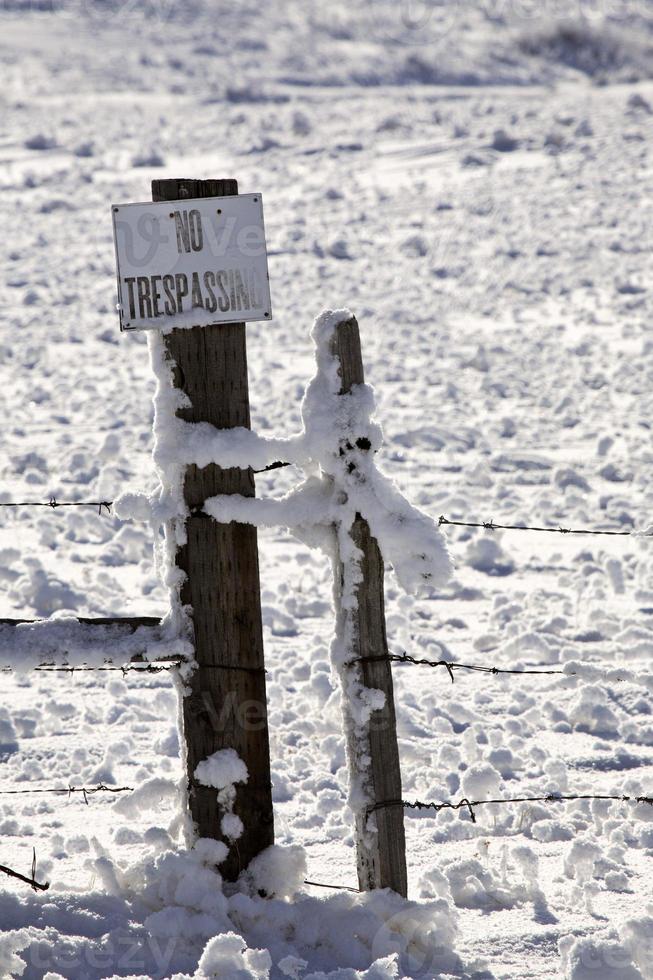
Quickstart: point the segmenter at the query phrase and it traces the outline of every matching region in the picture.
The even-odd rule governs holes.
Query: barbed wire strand
[[[405,663],[433,668],[446,667],[453,684],[455,682],[454,671],[460,669],[497,675],[553,675],[575,677],[576,673],[572,671],[540,669],[513,669],[443,660],[435,661],[410,656],[406,653],[383,656],[358,657],[347,662],[346,667],[359,663],[388,662]],[[37,672],[58,672],[71,674],[82,672],[120,672],[124,675],[128,673],[151,673],[170,672],[190,662],[180,658],[160,663],[134,663],[121,666],[107,664],[101,666],[40,664],[31,669]],[[263,668],[252,668],[239,665],[216,665],[208,665],[208,669],[241,670],[252,672],[268,672]],[[0,672],[13,672],[13,667],[6,665],[0,667]]]
[[[85,664],[74,665],[39,664],[30,669],[41,672],[60,672],[72,674],[78,672],[111,671],[125,674],[130,672],[139,673],[156,673],[175,670],[183,666],[193,666],[193,662],[181,657],[160,662],[135,661],[124,665],[115,665],[110,663],[96,666],[90,666]],[[202,669],[215,670],[232,670],[268,674],[267,669],[262,667],[253,667],[236,664],[231,665],[213,664],[205,664]],[[13,672],[14,668],[9,665],[0,666],[0,672]]]
[[[164,665],[148,663],[141,666],[135,665],[114,666],[110,665],[100,666],[89,666],[85,665],[73,666],[65,665],[61,666],[45,664],[39,665],[32,668],[35,672],[59,672],[71,674],[82,672],[119,672],[126,674],[131,672],[138,673],[156,673],[172,671],[180,666],[182,662],[174,662]],[[14,668],[10,666],[1,666],[0,672],[13,672]]]
[[[349,667],[359,663],[396,662],[432,668],[445,667],[453,684],[455,670],[465,670],[495,675],[528,675],[577,677],[577,673],[573,671],[554,669],[507,668],[442,660],[434,661],[423,658],[416,658],[404,652],[400,654],[390,654],[382,656],[369,656],[355,658],[347,662],[345,666]],[[99,666],[40,664],[30,668],[36,672],[58,672],[72,675],[81,672],[119,672],[125,675],[130,672],[138,674],[169,672],[186,665],[192,666],[190,661],[180,657],[160,662],[138,661],[123,665],[104,664]],[[240,665],[214,665],[205,665],[205,669],[226,670],[236,670],[259,673],[268,673],[267,669],[248,667]],[[11,673],[16,669],[9,665],[2,665],[0,672]],[[623,678],[612,678],[620,683]]]
[[[503,530],[554,533],[573,535],[653,537],[653,533],[645,534],[640,532],[577,528],[516,525],[499,524],[492,521],[464,521],[452,520],[442,515],[438,519],[438,526],[451,526],[475,528],[480,528],[486,530]],[[62,508],[79,507],[97,507],[99,516],[105,511],[110,515],[113,502],[108,500],[96,501],[59,501],[53,496],[47,501],[14,501],[0,502],[0,508],[48,508],[54,510]],[[251,471],[255,474],[261,474],[292,465],[290,462],[276,461],[263,468]]]
[[[0,502],[0,508],[20,508],[43,507],[54,510],[62,508],[79,507],[97,507],[99,516],[106,510],[110,515],[113,501],[59,501],[53,496],[47,502],[39,501]]]
[[[563,795],[549,794],[545,796],[494,799],[474,801],[464,798],[457,803],[449,802],[436,803],[419,801],[395,800],[377,802],[366,809],[368,814],[387,807],[400,806],[404,808],[432,810],[436,812],[446,809],[456,810],[467,809],[472,822],[476,823],[475,807],[492,804],[529,803],[533,802],[556,803],[587,800],[607,800],[624,802],[645,803],[653,806],[653,797],[645,796],[632,797],[624,794],[618,795],[594,795],[590,794],[570,795]]]
[[[446,667],[452,682],[454,682],[454,670],[459,669],[493,674],[530,675],[559,675],[574,676],[562,670],[524,669],[516,669],[500,668],[493,666],[476,665],[444,660],[432,661],[413,657],[405,653],[399,654],[391,654],[380,656],[359,657],[348,662],[347,666],[359,663],[381,662],[385,661],[390,662],[406,663],[415,665],[433,667]]]
[[[640,532],[593,529],[580,529],[561,527],[551,527],[497,524],[493,520],[472,522],[451,520],[442,515],[438,518],[438,525],[478,528],[489,530],[506,530],[553,533],[558,533],[571,535],[622,536],[653,537],[653,533],[645,534]]]
[[[348,891],[356,893],[360,893],[362,889],[351,886],[323,883],[308,880],[304,880],[303,884],[311,886],[325,888]]]
[[[71,796],[77,793],[81,793],[84,799],[85,804],[89,805],[88,797],[103,792],[114,794],[134,791],[134,787],[128,786],[117,787],[107,786],[104,782],[92,787],[77,787],[73,785],[66,787],[57,787],[26,789],[0,789],[0,795],[26,795],[47,794],[64,795]]]
[[[49,882],[39,883],[36,879],[36,851],[33,847],[33,856],[31,872],[31,877],[27,877],[4,865],[0,865],[0,872],[30,885],[33,890],[47,891],[50,886]]]

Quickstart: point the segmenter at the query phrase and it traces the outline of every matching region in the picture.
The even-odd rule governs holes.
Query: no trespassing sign
[[[122,330],[201,326],[212,324],[270,319],[272,315],[262,201],[260,193],[233,196],[112,206],[118,280],[118,308]]]

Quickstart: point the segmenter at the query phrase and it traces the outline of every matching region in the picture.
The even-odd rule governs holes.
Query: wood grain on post
[[[248,783],[238,785],[234,811],[244,823],[244,833],[231,847],[220,871],[227,880],[235,880],[251,859],[274,842],[266,692],[256,527],[236,523],[220,524],[200,511],[206,498],[221,494],[256,495],[252,469],[223,469],[213,464],[203,468],[192,465],[186,468],[184,491],[190,514],[186,523],[187,543],[177,551],[176,564],[187,575],[181,590],[181,602],[191,608],[197,666],[188,685],[190,692],[182,701],[190,812],[199,836],[227,841],[220,828],[223,811],[217,801],[217,790],[200,785],[193,775],[197,764],[219,749],[233,748],[248,767]],[[174,362],[174,382],[187,396],[190,404],[177,412],[186,422],[208,422],[217,428],[250,427],[245,323],[233,323],[174,330],[164,337],[169,358]],[[173,201],[238,194],[236,180],[153,180],[153,201]]]
[[[391,664],[388,658],[384,600],[384,562],[376,539],[372,536],[367,522],[358,514],[350,532],[354,542],[362,554],[361,567],[362,579],[357,588],[353,628],[354,640],[353,659],[360,657],[387,658],[360,664],[363,685],[384,692],[386,702],[383,708],[372,712],[368,731],[371,772],[366,778],[372,797],[371,803],[402,799],[402,791]],[[405,847],[404,814],[401,805],[378,809],[372,819],[376,821],[377,833],[371,835],[365,831],[368,816],[365,809],[356,814],[357,859],[359,886],[364,891],[388,887],[405,897],[407,893],[407,877]],[[339,323],[334,334],[333,351],[340,363],[341,395],[350,392],[353,386],[365,382],[359,331],[356,318]],[[371,848],[365,844],[370,838],[374,841]]]

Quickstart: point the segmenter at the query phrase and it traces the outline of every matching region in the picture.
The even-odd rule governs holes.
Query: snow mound
[[[623,920],[616,929],[610,929],[597,935],[580,937],[566,936],[559,941],[564,980],[637,980],[649,980],[653,975],[653,945],[650,940],[653,933],[653,909],[650,905],[645,915]]]
[[[267,950],[252,950],[243,945],[243,938],[232,932],[214,937],[207,944],[198,964],[197,978],[221,978],[228,977],[232,980],[268,980],[272,961]]]
[[[157,958],[156,976],[173,975],[179,980],[217,976],[236,980],[266,980],[276,965],[283,975],[304,980],[349,980],[437,976],[441,973],[459,973],[461,962],[453,950],[458,931],[456,912],[447,896],[419,902],[406,901],[387,889],[364,894],[341,892],[319,899],[300,892],[306,860],[301,848],[274,846],[261,854],[239,880],[235,893],[224,895],[216,865],[224,854],[224,844],[202,839],[189,851],[168,851],[124,868],[103,855],[93,863],[114,903],[110,928],[119,933],[129,921],[135,947],[153,963],[153,949]],[[40,930],[24,931],[9,952],[13,955],[37,940],[44,955],[55,938]],[[198,962],[197,971],[188,973],[188,962]]]

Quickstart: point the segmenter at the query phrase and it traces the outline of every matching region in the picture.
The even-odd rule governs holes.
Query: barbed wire
[[[377,656],[359,657],[348,662],[347,666],[359,663],[382,662],[390,662],[407,663],[415,665],[433,667],[446,667],[452,682],[454,682],[454,670],[459,669],[494,674],[555,675],[561,675],[574,676],[562,670],[524,669],[512,669],[470,664],[444,660],[433,661],[425,659],[415,658],[405,653],[399,654],[392,654]]]
[[[82,672],[120,672],[124,675],[131,672],[138,673],[157,673],[171,671],[177,668],[183,663],[189,662],[180,660],[164,664],[145,663],[141,665],[134,664],[120,666],[110,665],[98,666],[76,665],[54,665],[44,664],[31,668],[38,672],[59,672],[71,674]],[[13,672],[14,667],[8,666],[1,666],[0,672]]]
[[[641,532],[592,529],[580,529],[561,527],[551,527],[497,524],[493,520],[472,522],[451,520],[442,515],[438,518],[438,525],[480,528],[487,530],[507,530],[566,534],[571,535],[622,536],[653,537],[653,532],[646,534]]]
[[[79,671],[86,672],[100,671],[120,672],[124,675],[128,673],[156,673],[172,671],[180,667],[183,663],[188,661],[179,660],[165,664],[157,664],[149,663],[141,665],[132,664],[128,665],[116,666],[109,665],[103,666],[57,666],[43,665],[36,668],[36,670],[46,672],[64,672],[72,674]]]
[[[53,495],[47,502],[37,501],[0,502],[0,508],[22,508],[43,507],[55,510],[60,508],[79,507],[97,507],[100,516],[105,508],[110,515],[113,501],[58,501]]]
[[[94,666],[85,664],[75,665],[38,664],[30,669],[41,672],[59,672],[73,674],[79,672],[101,672],[108,671],[125,673],[156,673],[175,670],[183,666],[193,666],[194,662],[182,657],[171,658],[163,663],[156,662],[136,661],[123,665],[106,664]],[[267,668],[262,667],[253,667],[236,664],[201,664],[201,670],[230,670],[268,674]],[[14,668],[9,665],[0,666],[0,672],[13,672]]]
[[[29,884],[33,890],[47,891],[50,887],[49,882],[40,883],[35,879],[36,871],[36,851],[33,847],[33,856],[31,872],[31,877],[27,877],[4,865],[0,865],[0,872]]]
[[[362,889],[351,886],[323,883],[308,880],[304,880],[303,884],[311,886],[339,890],[344,890],[356,893],[360,893]]]
[[[549,794],[545,796],[493,799],[473,801],[465,798],[456,803],[452,802],[434,803],[436,802],[410,801],[401,799],[377,802],[366,809],[368,814],[388,807],[399,806],[409,809],[419,809],[432,810],[436,812],[446,809],[456,810],[467,809],[472,822],[476,823],[475,807],[494,804],[529,803],[533,802],[554,803],[588,800],[606,800],[637,803],[646,803],[653,806],[653,797],[645,796],[632,797],[624,794],[618,795],[595,795],[591,794],[569,795]]]
[[[438,520],[438,526],[451,526],[477,528],[488,530],[503,530],[554,533],[566,535],[619,536],[640,537],[653,537],[653,532],[647,534],[642,532],[579,528],[532,526],[499,524],[492,521],[464,521],[452,520],[441,514]],[[74,507],[97,507],[99,516],[105,511],[110,515],[113,502],[108,500],[96,501],[59,501],[53,496],[47,501],[12,501],[0,502],[0,508],[48,508],[52,510]],[[253,474],[262,474],[293,465],[288,462],[276,461],[261,469],[253,470]]]
[[[114,794],[134,791],[134,787],[128,786],[117,787],[109,786],[103,783],[100,783],[93,787],[78,787],[71,785],[64,787],[35,788],[31,789],[0,789],[0,795],[30,795],[45,794],[66,795],[70,797],[74,794],[81,793],[86,804],[89,804],[88,797],[102,792]]]

